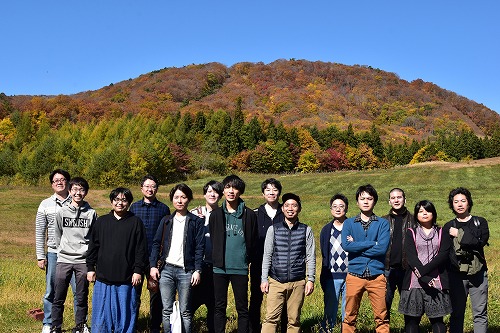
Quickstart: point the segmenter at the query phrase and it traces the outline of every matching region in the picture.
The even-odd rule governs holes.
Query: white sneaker
[[[50,333],[51,329],[51,326],[49,325],[43,325],[42,332],[43,333]]]
[[[90,333],[90,331],[87,325],[85,324],[83,324],[83,333]]]

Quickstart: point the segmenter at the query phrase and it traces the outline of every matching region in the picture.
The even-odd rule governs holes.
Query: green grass
[[[392,187],[402,187],[407,192],[407,205],[411,211],[418,200],[427,199],[433,201],[438,210],[438,223],[442,225],[454,216],[447,205],[447,196],[451,188],[462,186],[470,188],[474,201],[473,214],[484,216],[490,222],[490,246],[485,249],[489,270],[489,314],[490,332],[500,332],[500,295],[499,240],[500,198],[500,165],[484,166],[466,166],[458,168],[438,164],[360,172],[353,171],[319,174],[262,175],[248,174],[239,175],[245,180],[247,187],[243,197],[249,207],[255,208],[262,203],[260,184],[265,178],[273,176],[283,183],[283,192],[294,192],[301,196],[303,208],[299,219],[313,228],[318,243],[321,227],[331,219],[328,207],[330,197],[337,192],[345,193],[350,201],[348,217],[357,213],[354,197],[355,190],[361,184],[372,183],[379,193],[379,201],[374,211],[379,215],[386,214],[389,208],[386,195]],[[39,202],[50,194],[50,187],[19,187],[11,185],[0,186],[0,325],[2,332],[38,332],[42,325],[26,315],[28,309],[42,306],[42,298],[44,291],[44,273],[36,265],[34,242],[34,219]],[[303,332],[317,332],[322,315],[323,295],[318,281],[312,295],[306,298],[302,313]],[[107,197],[110,189],[91,189],[87,199],[100,215],[107,213],[110,208]],[[370,307],[365,296],[358,320],[358,327],[361,332],[374,332],[374,324]],[[391,332],[403,332],[403,318],[397,311],[398,295],[393,304],[391,319]],[[208,178],[186,181],[196,194],[191,207],[203,203],[201,189]],[[140,332],[146,332],[148,308],[148,293],[144,290],[139,325]],[[65,304],[64,329],[74,327],[71,291]],[[231,291],[228,309],[228,331],[236,331],[236,314]],[[204,307],[195,314],[194,331],[206,331],[204,321],[205,311]],[[171,186],[161,186],[159,192],[159,198],[168,204],[168,192]],[[467,311],[465,328],[467,332],[473,332],[470,310]],[[140,190],[133,184],[132,189],[136,199],[140,199]],[[423,320],[424,330],[431,331],[427,321]],[[318,277],[320,261],[318,260]],[[340,331],[337,325],[335,331]]]

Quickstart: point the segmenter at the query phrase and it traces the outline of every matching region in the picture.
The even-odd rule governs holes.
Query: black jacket
[[[402,245],[401,247],[403,251],[402,256],[402,265],[403,269],[407,269],[407,257],[405,249],[405,235],[408,228],[414,228],[417,226],[415,222],[414,217],[407,209],[403,215],[403,224],[401,225],[402,231]],[[396,215],[392,213],[392,209],[388,215],[382,216],[389,221],[390,229],[390,241],[388,249],[386,255],[385,264],[385,268],[387,271],[390,267],[391,251],[393,243],[394,224]]]
[[[217,209],[213,210],[209,218],[209,223],[210,235],[212,243],[212,252],[213,266],[225,269],[225,253],[226,231],[226,227],[225,214],[222,207],[218,207]],[[257,221],[255,213],[252,210],[245,206],[242,219],[243,223],[243,228],[245,240],[247,262],[250,264],[255,257],[255,248],[258,236]]]

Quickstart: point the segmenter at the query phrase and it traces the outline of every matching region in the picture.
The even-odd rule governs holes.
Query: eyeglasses
[[[345,206],[343,205],[337,205],[339,206],[335,205],[332,205],[330,208],[333,210],[338,210],[336,209],[345,210]]]
[[[112,200],[116,203],[120,202],[124,203],[128,203],[128,200],[125,198],[115,198]]]
[[[53,179],[52,184],[56,183],[59,184],[59,183],[62,184],[66,183],[68,181],[64,178],[59,178],[61,179]]]
[[[71,192],[76,194],[77,193],[84,193],[86,192],[85,189],[81,188],[77,188],[73,187],[72,189],[71,187]]]
[[[145,189],[152,190],[156,190],[157,188],[157,186],[153,185],[154,186],[147,185],[143,185],[145,186],[141,186]]]

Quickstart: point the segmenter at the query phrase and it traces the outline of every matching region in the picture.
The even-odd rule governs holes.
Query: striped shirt
[[[62,201],[54,193],[52,196],[42,201],[39,206],[36,216],[35,224],[36,232],[35,230],[36,240],[36,252],[37,260],[46,260],[46,245],[47,247],[47,251],[55,253],[57,252],[57,248],[55,240],[55,217],[57,213],[62,207],[70,204],[72,199],[70,195]]]

